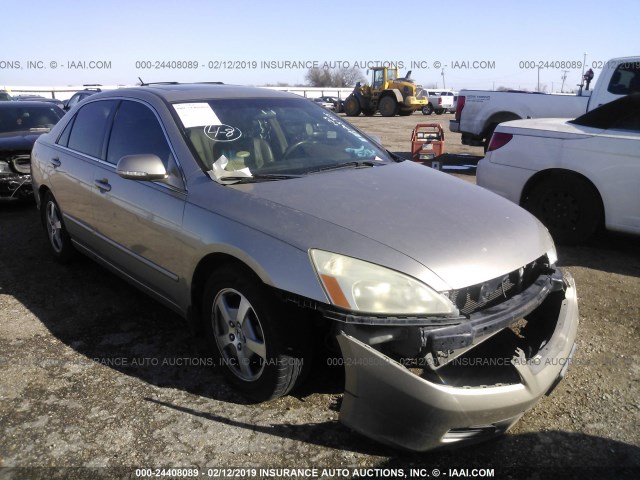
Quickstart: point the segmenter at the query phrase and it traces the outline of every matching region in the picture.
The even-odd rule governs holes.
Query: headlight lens
[[[396,314],[401,315],[430,314],[435,315],[458,314],[458,311],[451,301],[414,278],[384,267],[346,256],[320,250],[312,249],[309,255],[326,293],[332,304],[347,309],[375,314]]]
[[[551,241],[552,245],[546,253],[547,259],[548,259],[549,265],[554,265],[557,263],[558,259],[556,248],[554,244],[552,238]]]
[[[18,154],[11,157],[11,162],[13,167],[17,173],[24,174],[30,174],[30,170],[31,154]]]

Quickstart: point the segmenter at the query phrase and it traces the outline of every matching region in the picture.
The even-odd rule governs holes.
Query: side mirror
[[[130,155],[122,157],[117,164],[116,171],[119,176],[126,179],[150,181],[162,180],[168,178],[166,169],[160,158],[153,154],[139,154],[137,155]]]

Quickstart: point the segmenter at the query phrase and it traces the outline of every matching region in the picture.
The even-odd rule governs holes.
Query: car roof
[[[219,84],[148,84],[143,86],[106,91],[95,94],[95,98],[122,97],[144,98],[149,95],[157,96],[171,103],[176,102],[232,98],[302,98],[297,95],[264,88]]]

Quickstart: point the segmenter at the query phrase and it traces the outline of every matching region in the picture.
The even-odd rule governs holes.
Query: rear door
[[[106,134],[117,105],[116,100],[105,100],[89,103],[81,108],[67,125],[48,154],[49,158],[43,159],[45,163],[50,165],[49,184],[64,216],[65,226],[74,239],[86,245],[95,246],[95,239],[93,233],[95,226],[90,201],[92,195],[95,166],[104,158]]]

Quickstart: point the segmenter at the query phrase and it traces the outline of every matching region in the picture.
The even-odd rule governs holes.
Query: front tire
[[[352,95],[345,100],[344,107],[344,111],[347,116],[358,116],[361,112],[361,108],[358,100],[359,99]]]
[[[203,302],[203,323],[208,342],[228,382],[234,387],[256,401],[264,401],[286,395],[296,384],[302,373],[304,361],[302,353],[296,353],[297,347],[304,344],[305,335],[300,332],[304,320],[288,318],[282,305],[275,299],[258,278],[234,266],[226,266],[214,271],[206,284]]]
[[[586,241],[593,235],[602,222],[603,218],[603,209],[600,197],[596,189],[587,181],[577,176],[565,174],[557,174],[545,179],[536,185],[523,202],[523,206],[538,218],[549,230],[556,243],[570,245]]]
[[[70,261],[74,255],[75,251],[63,221],[62,213],[52,193],[48,190],[44,195],[41,210],[41,219],[47,234],[52,253],[55,259],[62,263],[66,263]]]
[[[433,106],[432,108],[431,104],[429,104],[423,107],[422,106],[422,111],[423,115],[431,115],[433,112]]]

